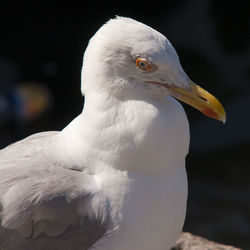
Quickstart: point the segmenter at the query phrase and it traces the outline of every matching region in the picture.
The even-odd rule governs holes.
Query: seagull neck
[[[92,91],[94,92],[89,92],[85,97],[85,101],[84,106],[83,113],[90,112],[94,111],[92,110],[104,111],[104,112],[110,109],[119,109],[119,107],[129,105],[130,103],[139,102],[144,102],[149,104],[150,105],[161,105],[162,101],[166,97],[163,95],[148,95],[148,96],[144,94],[140,95],[133,94],[129,95],[129,99],[126,95],[115,95],[108,92],[108,93],[104,91],[100,92]]]
[[[156,101],[150,99],[144,100],[120,100],[103,93],[87,94],[83,113],[77,118],[65,129],[66,135],[63,143],[68,150],[70,159],[79,159],[79,163],[75,164],[84,166],[91,165],[92,170],[101,165],[106,165],[121,170],[125,170],[148,173],[161,174],[174,167],[177,159],[185,159],[188,146],[188,127],[186,117],[184,112],[180,105],[176,105],[177,103],[170,98]]]
[[[115,106],[119,104],[122,100],[118,100],[116,97],[110,94],[103,92],[100,93],[96,92],[86,94],[84,97],[85,99],[83,112],[81,113],[86,113],[98,111],[104,111],[104,112]]]

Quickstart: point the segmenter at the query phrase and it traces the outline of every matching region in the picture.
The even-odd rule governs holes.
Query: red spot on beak
[[[209,117],[211,117],[217,119],[219,118],[218,114],[214,111],[211,109],[206,107],[206,108],[203,109],[203,114]]]

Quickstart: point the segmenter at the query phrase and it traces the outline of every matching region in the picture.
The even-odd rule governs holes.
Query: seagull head
[[[82,93],[86,95],[89,93],[106,93],[121,99],[140,98],[161,98],[169,95],[190,105],[199,110],[204,114],[215,119],[225,122],[226,118],[224,109],[220,102],[212,95],[191,81],[181,66],[176,50],[165,36],[148,26],[132,19],[123,17],[117,17],[112,19],[102,26],[90,40],[84,55],[82,74]]]

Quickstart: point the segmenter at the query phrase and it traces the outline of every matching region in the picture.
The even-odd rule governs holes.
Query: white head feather
[[[108,91],[108,93],[125,97],[129,96],[160,95],[169,95],[168,89],[161,86],[149,84],[147,81],[157,81],[162,82],[179,87],[188,87],[188,78],[182,68],[176,51],[167,38],[157,31],[146,25],[129,18],[118,17],[109,21],[99,29],[91,39],[84,55],[82,74],[82,85],[81,89],[83,94],[87,94],[90,91]],[[144,72],[137,67],[135,61],[139,58],[143,58],[154,65],[154,70],[148,72]]]

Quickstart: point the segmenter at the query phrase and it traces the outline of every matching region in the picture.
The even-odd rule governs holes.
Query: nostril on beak
[[[201,96],[198,97],[206,102],[207,102],[209,101],[205,98]]]

